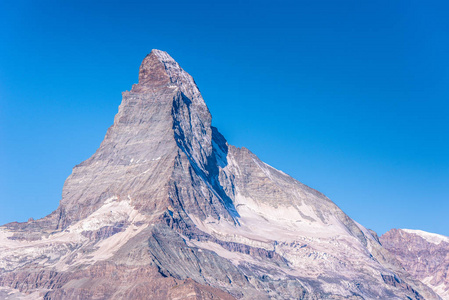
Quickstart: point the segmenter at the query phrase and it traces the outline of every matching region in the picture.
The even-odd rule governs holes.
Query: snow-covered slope
[[[449,237],[448,237],[438,234],[427,232],[420,230],[402,229],[402,231],[412,234],[418,235],[419,236],[426,240],[427,242],[435,244],[439,244],[442,242],[444,242],[449,243]]]

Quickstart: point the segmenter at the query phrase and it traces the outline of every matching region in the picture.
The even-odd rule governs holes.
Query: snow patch
[[[44,299],[42,295],[40,295],[47,291],[43,289],[41,290],[36,290],[29,294],[23,293],[16,289],[8,287],[0,287],[0,298],[4,299],[19,300],[39,300]]]
[[[132,200],[129,194],[126,200],[121,200],[116,196],[107,199],[101,207],[84,219],[70,226],[63,231],[54,233],[35,241],[8,239],[14,235],[13,233],[4,228],[0,228],[0,268],[7,270],[11,270],[20,267],[29,262],[37,263],[43,265],[52,265],[57,270],[62,271],[66,270],[76,262],[76,264],[85,263],[93,263],[96,261],[106,259],[113,255],[121,246],[148,226],[145,221],[147,217],[141,214],[135,209],[131,205]],[[129,224],[124,230],[96,243],[95,241],[90,241],[83,233],[87,231],[94,231],[106,226],[113,226],[118,223]],[[84,251],[85,248],[90,249],[94,244],[96,249],[94,252]]]
[[[319,220],[315,214],[313,208],[306,205],[301,205],[301,213],[299,213],[298,208],[292,206],[288,207],[282,206],[274,207],[264,203],[260,203],[249,197],[248,198],[237,192],[234,203],[239,216],[238,220],[240,224],[239,227],[224,219],[217,220],[211,217],[202,220],[194,215],[188,215],[199,229],[223,241],[240,243],[268,250],[274,250],[276,242],[284,242],[289,243],[309,236],[313,241],[341,236],[346,236],[347,232],[335,220],[335,224],[331,225],[321,223],[321,221],[312,222],[304,218],[303,215]]]
[[[432,233],[420,230],[405,229],[401,229],[401,230],[411,234],[414,234],[419,236],[426,240],[428,242],[435,244],[439,244],[442,242],[444,242],[449,243],[449,237],[444,236],[439,234]]]
[[[115,196],[110,198],[105,201],[103,205],[96,211],[90,215],[86,218],[68,227],[67,229],[69,232],[73,232],[80,233],[84,231],[92,231],[97,230],[105,226],[110,226],[122,221],[126,221],[133,222],[138,221],[135,219],[141,219],[140,213],[131,206],[131,199],[128,194],[128,199],[124,201],[118,201],[118,198]]]
[[[431,283],[434,278],[433,276],[430,276],[423,279],[422,282],[432,288],[434,292],[435,292],[443,299],[449,299],[449,285],[447,285],[443,282],[438,285],[434,285]]]

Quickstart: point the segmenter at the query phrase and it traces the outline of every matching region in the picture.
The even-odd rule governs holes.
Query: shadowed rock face
[[[9,223],[0,228],[0,295],[10,293],[18,298],[73,299],[234,299],[440,299],[433,291],[402,270],[398,261],[381,246],[376,235],[351,219],[325,196],[261,161],[247,149],[233,147],[211,124],[211,115],[193,79],[166,52],[154,50],[143,60],[139,73],[139,82],[124,94],[119,111],[98,150],[87,160],[76,166],[64,185],[59,207],[47,217],[23,223]]]
[[[417,230],[397,229],[392,229],[380,237],[382,245],[398,259],[405,270],[411,274],[415,278],[423,282],[429,286],[444,299],[449,299],[449,237],[438,235]]]

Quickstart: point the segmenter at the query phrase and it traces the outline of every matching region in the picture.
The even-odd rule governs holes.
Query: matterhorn
[[[47,217],[22,223],[10,223],[0,227],[0,299],[417,299],[443,299],[433,289],[408,271],[394,253],[383,247],[376,233],[355,222],[326,196],[263,162],[249,150],[231,146],[217,128],[211,126],[211,115],[193,78],[166,52],[153,49],[140,66],[138,83],[122,94],[123,99],[113,123],[98,149],[90,158],[76,166],[64,184],[59,207]]]

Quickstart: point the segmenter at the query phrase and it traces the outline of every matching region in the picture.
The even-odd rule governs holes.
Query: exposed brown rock
[[[423,282],[433,289],[444,299],[449,299],[449,238],[420,231],[405,230],[397,229],[393,229],[382,235],[380,239],[384,248],[388,249],[400,262],[404,269],[414,277]],[[437,240],[432,241],[436,236]]]

